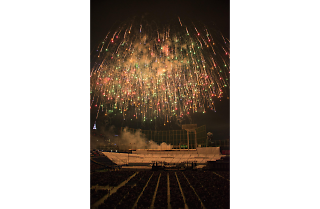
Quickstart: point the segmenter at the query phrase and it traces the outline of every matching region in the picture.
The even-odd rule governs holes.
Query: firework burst
[[[221,98],[229,87],[229,75],[230,71],[229,60],[229,41],[216,31],[210,32],[206,25],[196,27],[193,23],[187,25],[179,19],[172,24],[161,28],[155,24],[145,21],[138,22],[133,20],[119,26],[116,30],[109,32],[98,48],[94,55],[95,59],[91,72],[91,108],[96,107],[98,116],[100,111],[105,111],[107,115],[116,112],[122,114],[124,120],[129,119],[137,119],[143,122],[147,121],[160,120],[165,124],[173,119],[180,119],[195,112],[215,111],[213,98]]]

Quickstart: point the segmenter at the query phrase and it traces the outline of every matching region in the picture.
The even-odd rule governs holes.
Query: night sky
[[[100,42],[105,38],[106,34],[116,26],[133,17],[138,17],[147,16],[158,21],[156,22],[165,24],[171,21],[177,20],[177,15],[183,20],[187,19],[196,22],[200,22],[209,27],[212,26],[221,31],[224,36],[230,40],[230,4],[228,0],[219,0],[203,1],[205,0],[189,1],[186,0],[182,1],[123,1],[103,1],[91,0],[90,23],[90,53],[92,53],[97,47]],[[229,139],[230,135],[230,100],[225,97],[220,100],[216,98],[215,102],[216,112],[209,111],[205,114],[201,113],[195,113],[192,117],[192,123],[196,123],[199,126],[206,124],[207,132],[212,132],[214,139]],[[121,120],[119,117],[119,120],[115,119],[111,123],[117,127],[122,127]],[[90,124],[92,129],[95,118],[96,112],[92,110]],[[140,127],[138,123],[133,125],[129,125],[129,127],[147,129],[153,127]],[[166,128],[176,130],[180,128],[172,124]],[[98,120],[103,120],[103,118],[98,118]]]

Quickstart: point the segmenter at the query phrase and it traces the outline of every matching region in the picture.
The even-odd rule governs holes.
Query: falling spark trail
[[[182,118],[193,112],[200,112],[204,113],[209,110],[215,111],[213,98],[222,98],[226,93],[225,89],[229,87],[229,74],[230,70],[229,57],[229,40],[225,38],[218,32],[210,33],[208,27],[183,24],[178,16],[176,24],[160,28],[143,21],[139,24],[134,21],[121,25],[114,31],[110,31],[98,48],[95,63],[91,70],[90,77],[91,99],[95,98],[95,103],[91,102],[91,109],[95,104],[98,108],[96,119],[101,109],[107,113],[120,113],[124,120],[139,118],[142,122],[162,119],[164,124],[172,120]],[[188,32],[188,27],[195,29]]]

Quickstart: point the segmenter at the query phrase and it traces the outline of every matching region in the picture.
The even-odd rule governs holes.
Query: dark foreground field
[[[91,186],[90,194],[91,204],[91,208],[99,208],[97,209],[112,208],[126,209],[133,208],[170,208],[174,209],[179,208],[187,208],[191,209],[202,208],[230,208],[229,202],[230,198],[230,173],[226,171],[191,171],[119,171],[97,172],[92,173],[90,182]]]

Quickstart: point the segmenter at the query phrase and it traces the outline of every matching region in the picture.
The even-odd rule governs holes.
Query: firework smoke
[[[109,32],[96,51],[96,60],[93,65],[91,73],[91,108],[97,108],[97,117],[102,110],[106,115],[116,113],[122,114],[124,120],[137,119],[143,122],[147,121],[160,120],[165,124],[173,118],[178,119],[200,111],[204,113],[208,110],[215,111],[213,99],[222,97],[229,85],[229,41],[216,31],[210,32],[206,26],[196,27],[192,24],[185,24],[180,18],[175,23],[161,28],[146,21],[131,21],[120,26],[115,30]]]

